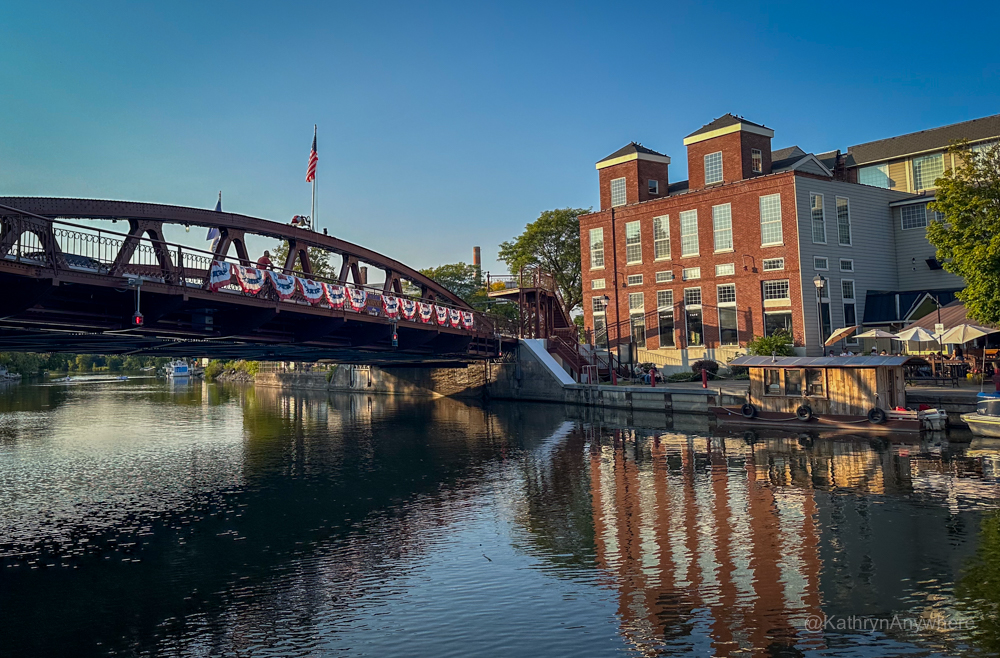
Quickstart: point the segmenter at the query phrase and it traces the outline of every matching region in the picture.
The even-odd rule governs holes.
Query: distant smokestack
[[[481,254],[481,248],[478,246],[473,246],[473,265],[475,269],[475,281],[476,285],[482,285]]]

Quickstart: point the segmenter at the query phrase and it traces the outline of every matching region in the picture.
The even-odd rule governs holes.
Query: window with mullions
[[[691,256],[697,256],[699,253],[699,242],[697,212],[695,209],[688,211],[684,211],[680,213],[680,224],[682,257]]]
[[[850,246],[852,243],[852,238],[850,214],[849,199],[837,196],[836,201],[838,228],[838,234],[839,244],[845,246]]]
[[[802,396],[802,370],[784,370],[785,384],[785,396]]]
[[[709,185],[722,182],[723,178],[723,172],[722,151],[704,155],[705,175],[705,184]]]
[[[654,255],[654,259],[665,259],[670,258],[669,216],[662,216],[653,219]]]
[[[923,228],[927,227],[927,214],[925,204],[913,204],[901,207],[901,228],[904,230]]]
[[[757,173],[762,173],[762,154],[761,150],[757,149],[751,149],[751,156],[752,172]]]
[[[674,332],[673,291],[669,290],[657,291],[659,347],[675,347]]]
[[[640,221],[633,221],[625,224],[626,240],[626,260],[627,264],[638,264],[642,262]]]
[[[627,275],[627,286],[639,286],[643,284],[643,274],[635,274],[633,275]]]
[[[604,253],[603,228],[594,228],[589,230],[591,265],[591,269],[604,267]]]
[[[613,179],[610,183],[611,199],[611,203],[613,207],[625,205],[626,203],[626,180],[623,176],[622,178]]]
[[[936,179],[942,176],[944,168],[944,158],[942,153],[935,154],[914,158],[912,163],[913,169],[913,178],[915,191],[919,191],[934,188]]]
[[[715,273],[717,277],[726,276],[731,276],[735,275],[735,263],[727,263],[725,264],[717,264],[715,267]]]
[[[764,300],[785,300],[789,299],[789,280],[774,280],[763,282],[763,296]]]
[[[760,197],[760,214],[762,246],[777,245],[782,244],[783,240],[781,208],[781,201],[780,194],[773,194]]]
[[[731,205],[727,203],[721,205],[713,206],[712,211],[713,219],[714,241],[714,249],[716,252],[733,250],[733,237],[732,226]]]
[[[703,327],[701,301],[701,288],[689,288],[684,290],[685,310],[685,316],[688,346],[700,346],[704,345]]]
[[[717,285],[717,307],[719,322],[719,332],[720,344],[724,346],[739,345],[738,336],[736,298],[735,284]]]
[[[859,171],[859,180],[860,184],[878,187],[886,189],[890,189],[892,184],[888,174],[888,164],[881,164],[872,166],[862,167]]]
[[[785,262],[784,258],[774,258],[772,259],[764,259],[762,265],[763,263],[763,271],[779,271],[785,269]]]
[[[826,238],[825,217],[823,203],[823,195],[819,194],[810,194],[811,213],[812,225],[812,239],[813,243],[826,244]]]

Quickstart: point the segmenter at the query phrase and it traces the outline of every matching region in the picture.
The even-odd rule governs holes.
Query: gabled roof
[[[931,294],[943,304],[942,311],[955,300],[956,290],[952,289],[933,290],[893,291],[878,291],[870,290],[866,292],[863,325],[880,325],[903,322],[917,309],[927,295]],[[933,321],[926,328],[933,329]],[[909,326],[925,326],[917,323]],[[897,294],[899,301],[897,314]]]
[[[996,328],[991,325],[977,321],[970,320],[967,315],[967,310],[960,300],[955,300],[942,306],[940,313],[940,322],[948,329],[953,328],[961,324],[971,324]],[[907,328],[916,327],[921,327],[933,332],[934,326],[938,321],[938,312],[935,310],[930,313],[916,320],[907,326]]]
[[[686,137],[683,142],[685,146],[705,140],[734,132],[742,131],[773,137],[774,131],[760,124],[755,123],[733,114],[727,113],[700,128]]]
[[[903,156],[947,147],[951,142],[962,139],[974,141],[1000,137],[1000,114],[963,122],[852,146],[848,150],[857,165],[882,161]]]
[[[798,155],[782,160],[776,162],[772,161],[771,168],[771,173],[780,173],[797,170],[808,171],[810,168],[814,170],[807,173],[815,173],[820,172],[825,175],[832,177],[834,173],[812,153],[808,153],[800,156]]]
[[[796,156],[800,157],[806,155],[806,152],[796,145],[797,146],[786,147],[781,149],[773,150],[771,154],[772,162],[783,160]]]
[[[703,126],[694,132],[687,136],[692,137],[714,131],[718,129],[732,126],[742,124],[764,128],[765,126],[747,120],[741,117],[728,113]]]
[[[837,157],[840,153],[839,150],[832,151],[820,154],[816,154],[816,156],[826,167],[832,171],[835,169],[836,165]]]
[[[596,169],[601,169],[605,167],[624,162],[640,159],[670,164],[670,157],[645,147],[638,143],[633,141],[610,155],[597,162]]]

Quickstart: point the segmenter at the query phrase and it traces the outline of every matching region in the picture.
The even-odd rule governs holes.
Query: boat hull
[[[786,413],[777,412],[759,411],[754,418],[743,417],[740,408],[712,407],[718,422],[749,427],[773,427],[791,430],[828,430],[832,429],[884,433],[919,433],[923,427],[920,419],[888,419],[882,424],[871,423],[866,417],[844,416],[815,416],[806,422]]]
[[[1000,416],[992,416],[975,413],[961,414],[961,420],[966,423],[973,435],[992,438],[1000,438]]]

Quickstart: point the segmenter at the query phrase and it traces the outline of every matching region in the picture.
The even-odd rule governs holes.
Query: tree
[[[312,275],[333,280],[338,279],[339,273],[335,271],[334,265],[330,261],[330,253],[318,248],[307,249],[309,259],[312,269]],[[283,267],[286,261],[288,254],[288,242],[286,241],[276,246],[272,253],[272,260],[275,266],[279,268]],[[293,271],[302,273],[301,262],[297,258]]]
[[[468,303],[481,302],[486,297],[479,270],[475,266],[460,262],[420,270],[420,273],[435,281]]]
[[[763,356],[794,356],[793,339],[791,335],[786,331],[781,329],[768,336],[753,336],[747,344],[747,353],[750,355]]]
[[[523,267],[538,266],[552,274],[569,312],[581,305],[583,300],[579,227],[579,216],[589,213],[591,209],[566,208],[545,211],[534,221],[527,225],[523,233],[510,242],[500,244],[499,259],[506,263],[511,273],[515,273]]]
[[[958,142],[949,147],[950,152],[960,157],[961,164],[936,181],[937,189],[934,200],[928,207],[944,215],[944,221],[930,221],[927,230],[927,238],[937,249],[936,256],[945,270],[962,277],[966,287],[956,295],[964,303],[968,317],[984,323],[995,324],[1000,323],[1000,144],[978,151],[972,151],[966,142]]]

